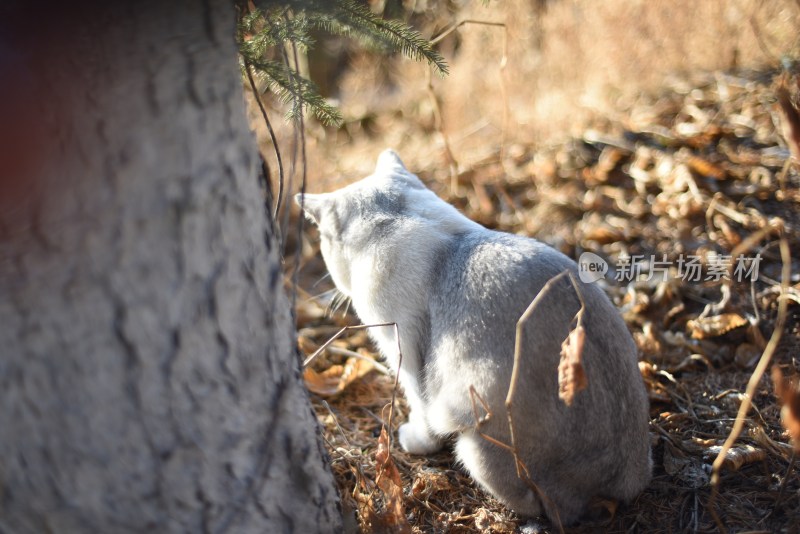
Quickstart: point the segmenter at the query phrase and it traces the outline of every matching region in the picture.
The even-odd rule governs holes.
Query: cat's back
[[[435,262],[433,281],[435,288],[431,293],[432,307],[446,315],[452,315],[461,330],[467,324],[474,328],[483,329],[490,326],[508,332],[536,295],[550,279],[565,271],[577,274],[576,262],[551,247],[534,239],[482,228],[477,230],[455,235],[441,247]],[[595,291],[590,289],[590,299],[595,300]]]
[[[588,337],[586,352],[595,360],[585,363],[601,382],[614,382],[622,371],[628,379],[639,379],[636,350],[631,336],[617,309],[598,284],[586,284],[578,281],[576,262],[549,246],[531,238],[483,229],[456,236],[439,251],[430,294],[430,314],[435,333],[443,338],[458,338],[458,344],[471,359],[491,359],[506,371],[499,374],[503,380],[508,375],[513,358],[517,322],[536,296],[553,280],[524,326],[530,347],[537,355],[530,365],[537,369],[557,369],[561,344],[573,327],[576,314],[584,303],[583,321]],[[578,290],[566,276],[553,279],[566,271],[572,273]],[[548,382],[547,389],[554,387],[552,382]]]

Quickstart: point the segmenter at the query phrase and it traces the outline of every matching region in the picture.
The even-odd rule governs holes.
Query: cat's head
[[[442,202],[414,175],[407,170],[397,154],[391,150],[385,150],[379,157],[373,174],[357,182],[331,193],[296,195],[294,200],[304,209],[306,216],[318,226],[321,240],[321,251],[327,267],[338,289],[348,296],[352,295],[352,267],[357,256],[365,254],[381,254],[380,248],[388,244],[399,229],[413,220],[419,220],[419,209],[424,205]]]

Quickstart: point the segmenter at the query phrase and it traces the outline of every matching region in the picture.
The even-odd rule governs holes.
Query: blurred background
[[[318,33],[316,46],[300,59],[300,68],[341,111],[345,121],[339,128],[325,128],[308,121],[308,185],[312,191],[328,189],[343,175],[347,181],[368,174],[380,149],[393,146],[414,170],[436,174],[449,166],[442,133],[448,136],[454,160],[464,169],[512,144],[535,147],[579,136],[593,124],[621,118],[639,103],[654,101],[665,88],[700,72],[733,72],[776,69],[797,58],[800,50],[800,4],[794,0],[718,0],[710,3],[687,0],[510,0],[499,2],[419,0],[369,1],[372,11],[386,17],[404,20],[429,39],[467,20],[436,45],[450,66],[450,74],[444,78],[433,75],[432,90],[440,106],[441,118],[431,99],[429,65],[397,56],[388,57],[364,49],[351,40]],[[252,117],[265,156],[273,158],[269,137],[255,108]],[[280,140],[292,139],[291,126],[274,120],[283,130]]]

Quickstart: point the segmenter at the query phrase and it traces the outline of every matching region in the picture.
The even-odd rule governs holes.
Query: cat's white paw
[[[400,444],[403,450],[409,453],[414,454],[425,455],[434,453],[442,448],[442,441],[432,435],[424,425],[416,423],[407,423],[400,426],[398,430],[398,436]]]

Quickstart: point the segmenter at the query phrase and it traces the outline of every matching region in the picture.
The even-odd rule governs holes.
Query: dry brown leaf
[[[657,355],[663,353],[663,345],[656,335],[656,329],[652,327],[652,323],[646,323],[640,332],[634,332],[634,340],[636,344],[645,355]]]
[[[591,169],[586,169],[590,171],[591,177],[600,182],[605,182],[609,179],[609,174],[620,165],[622,161],[628,154],[628,152],[615,147],[605,146],[598,158],[597,164]]]
[[[694,436],[690,440],[692,444],[705,448],[711,447],[719,444],[716,439],[710,438],[705,439]]]
[[[412,494],[416,499],[423,500],[427,500],[433,493],[450,489],[451,485],[447,476],[443,473],[424,470],[417,475],[412,485]]]
[[[624,309],[630,314],[635,316],[646,311],[650,305],[650,297],[643,291],[628,290],[623,299]]]
[[[658,367],[649,362],[643,361],[639,361],[639,369],[645,383],[649,398],[652,403],[659,402],[669,402],[671,398],[665,386],[658,381],[658,377],[659,371]]]
[[[689,167],[698,174],[718,180],[723,180],[728,176],[725,170],[719,166],[698,156],[689,156],[686,162]]]
[[[582,325],[578,325],[575,329],[571,331],[565,340],[562,344],[560,362],[558,368],[559,398],[561,398],[567,406],[571,406],[576,394],[586,388],[588,384],[582,363],[582,356],[585,339],[585,331]]]
[[[374,369],[374,363],[368,360],[352,357],[347,359],[345,365],[334,365],[322,372],[317,372],[309,367],[304,370],[303,376],[309,390],[321,396],[332,396],[340,393],[351,384],[367,374]]]
[[[762,449],[758,449],[750,445],[744,445],[739,447],[734,447],[728,450],[724,460],[722,464],[722,468],[731,471],[736,471],[748,464],[765,460],[767,456],[766,452]],[[722,449],[722,446],[716,445],[707,448],[706,455],[713,458],[717,456]]]
[[[484,508],[479,508],[475,513],[475,527],[482,532],[494,532],[503,533],[507,532],[511,533],[516,531],[516,524],[512,521],[507,520],[501,515]]]
[[[689,146],[696,149],[701,149],[705,148],[720,137],[722,136],[723,132],[719,126],[711,124],[702,132],[687,138],[683,141]]]
[[[638,365],[640,373],[644,379],[652,379],[656,377],[658,373],[658,368],[653,364],[649,362],[645,361],[639,361]]]
[[[404,508],[402,482],[399,472],[391,457],[388,434],[384,425],[381,430],[375,455],[376,465],[376,484],[384,494],[385,511],[381,519],[391,532],[402,534],[411,533],[411,528],[406,517]]]
[[[730,331],[748,324],[748,320],[736,313],[725,313],[720,315],[696,319],[687,321],[687,327],[693,339],[703,339],[721,336]]]
[[[779,367],[775,366],[772,371],[772,379],[775,387],[776,393],[782,405],[781,412],[781,422],[784,427],[791,438],[795,451],[800,453],[800,377],[796,376],[783,378],[784,377]]]
[[[595,241],[600,244],[603,245],[619,241],[624,238],[624,234],[619,230],[604,226],[599,226],[588,229],[584,236],[584,239]]]

